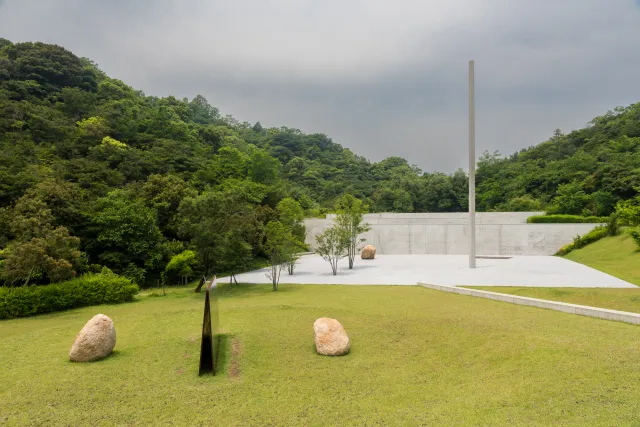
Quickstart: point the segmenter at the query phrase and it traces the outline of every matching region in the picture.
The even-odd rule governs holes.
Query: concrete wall
[[[367,239],[365,244],[374,244],[379,254],[450,254],[461,255],[468,254],[468,213],[444,213],[392,214],[367,214],[364,219],[373,228],[362,236]],[[541,212],[529,212],[527,213],[478,213],[476,217],[476,245],[477,255],[553,255],[559,248],[572,241],[576,235],[583,235],[592,230],[597,224],[527,224],[526,219]],[[307,230],[306,242],[314,251],[316,236],[333,225],[334,215],[328,215],[326,219],[305,219]]]

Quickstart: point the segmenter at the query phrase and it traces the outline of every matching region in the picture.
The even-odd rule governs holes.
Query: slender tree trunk
[[[205,282],[205,277],[203,276],[200,281],[195,291],[197,293],[201,292],[201,288],[202,288]]]
[[[235,274],[232,274],[232,276],[236,286],[238,286],[238,283],[236,279]]]
[[[353,269],[354,262],[355,258],[356,246],[353,236],[350,241],[348,252],[349,260],[349,269]]]
[[[30,280],[32,274],[35,267],[36,266],[32,266],[32,267],[29,272],[28,276],[24,284],[24,286],[27,286]]]
[[[278,287],[278,265],[272,263],[271,269],[272,279],[273,291],[277,291]]]

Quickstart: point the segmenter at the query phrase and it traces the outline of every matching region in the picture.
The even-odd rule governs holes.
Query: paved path
[[[633,288],[634,285],[586,266],[559,257],[543,256],[515,256],[509,259],[478,259],[476,270],[468,269],[468,256],[462,255],[378,255],[375,260],[363,260],[357,257],[353,271],[348,269],[348,259],[343,259],[339,261],[337,277],[332,275],[329,263],[316,255],[306,255],[299,260],[294,275],[290,276],[283,269],[280,283],[318,284],[381,285],[415,285],[420,282],[442,285],[465,286],[520,286],[543,287],[586,287]],[[265,274],[267,269],[237,275],[238,282],[251,283],[271,283]]]

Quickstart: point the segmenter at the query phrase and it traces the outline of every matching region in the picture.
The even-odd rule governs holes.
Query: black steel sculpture
[[[219,322],[217,281],[215,275],[207,287],[205,293],[205,302],[203,322],[200,360],[199,375],[208,374],[210,373],[215,375],[215,367],[217,359],[218,347],[218,330]]]

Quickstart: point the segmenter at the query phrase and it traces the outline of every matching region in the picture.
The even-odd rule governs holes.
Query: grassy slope
[[[607,237],[578,250],[573,251],[564,258],[581,263],[640,286],[640,253],[632,239],[627,234],[614,237]],[[568,288],[493,287],[473,287],[477,289],[557,301],[640,313],[640,288],[634,289],[612,289],[600,288],[596,289]]]
[[[221,322],[226,332],[220,376],[198,378],[199,336],[202,318],[202,296],[174,288],[167,297],[141,296],[135,303],[78,309],[62,313],[0,322],[0,424],[25,425],[201,424],[222,425],[418,425],[422,424],[493,425],[595,425],[634,424],[640,411],[640,327],[434,291],[416,287],[284,286],[275,294],[266,286],[242,286],[225,290],[220,300]],[[89,318],[100,311],[115,320],[118,337],[115,355],[97,363],[73,364],[66,359],[75,335]],[[339,359],[319,356],[313,351],[312,322],[320,316],[337,317],[352,337],[352,353]],[[228,372],[239,369],[238,377]]]
[[[469,288],[522,296],[569,303],[610,309],[631,312],[640,313],[640,288],[634,289],[587,288],[542,288],[520,287],[469,287]]]
[[[577,262],[584,264],[634,284],[640,287],[640,252],[630,236],[623,234],[622,235],[613,237],[607,237],[589,245],[584,248],[569,253],[565,258]]]

